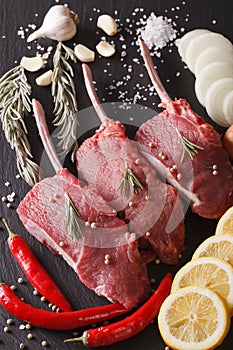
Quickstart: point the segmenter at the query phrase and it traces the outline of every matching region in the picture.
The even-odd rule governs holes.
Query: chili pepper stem
[[[69,342],[83,341],[82,342],[86,347],[88,344],[88,339],[87,341],[88,336],[88,332],[86,331],[84,331],[81,337],[73,338],[64,340],[64,343]]]
[[[11,229],[6,219],[4,218],[2,218],[2,222],[3,222],[9,234],[9,239],[13,238],[14,237],[18,235],[14,233]]]

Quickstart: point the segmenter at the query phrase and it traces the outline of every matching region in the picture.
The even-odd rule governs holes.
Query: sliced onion
[[[195,64],[194,68],[194,72],[196,76],[200,75],[201,71],[208,65],[214,62],[221,62],[232,63],[233,65],[233,51],[231,50],[224,50],[224,55],[222,48],[217,46],[213,46],[204,50],[198,57]]]
[[[227,94],[223,102],[223,111],[225,118],[229,123],[229,124],[233,124],[233,85],[232,87],[232,91]]]
[[[199,37],[199,36],[207,33],[210,31],[203,29],[196,29],[187,33],[179,40],[178,45],[178,51],[183,61],[186,62],[186,54],[187,48],[190,43],[192,39]]]
[[[211,119],[212,119],[218,124],[222,126],[227,127],[231,125],[231,123],[230,123],[226,120],[223,108],[225,98],[233,89],[233,78],[223,78],[213,83],[209,88],[206,97],[205,101],[206,107],[207,112]]]
[[[197,77],[196,81],[195,82],[195,92],[198,99],[200,103],[204,106],[205,106],[205,100],[209,87],[216,81],[223,78],[233,78],[233,61],[232,64],[224,62],[215,62],[206,66]]]
[[[209,32],[209,33],[204,34],[193,39],[191,41],[187,48],[186,53],[186,63],[189,69],[193,72],[194,72],[194,70],[195,64],[200,54],[208,47],[210,47],[217,46],[223,50],[228,50],[233,51],[233,46],[231,42],[225,37],[222,35],[218,33]]]

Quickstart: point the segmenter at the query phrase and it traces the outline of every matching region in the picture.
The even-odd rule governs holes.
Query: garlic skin
[[[30,35],[27,40],[28,43],[34,40],[42,37],[46,37],[54,40],[61,41],[65,41],[69,40],[76,34],[77,30],[77,25],[79,21],[79,16],[68,8],[62,5],[56,5],[51,7],[45,16],[41,27]]]

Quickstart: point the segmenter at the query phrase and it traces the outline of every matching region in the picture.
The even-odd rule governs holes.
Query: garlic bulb
[[[51,7],[45,16],[41,27],[30,35],[26,41],[30,42],[41,37],[45,37],[56,40],[61,41],[66,41],[72,38],[76,33],[77,29],[77,25],[79,21],[79,16],[68,8],[62,5],[56,5]]]

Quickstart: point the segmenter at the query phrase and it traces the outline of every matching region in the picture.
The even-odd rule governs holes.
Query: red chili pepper
[[[65,342],[80,341],[85,345],[92,348],[110,345],[124,340],[133,336],[140,332],[150,324],[157,315],[163,302],[170,292],[172,282],[172,278],[171,274],[167,274],[160,284],[158,288],[155,292],[146,303],[142,305],[139,309],[132,314],[126,318],[120,321],[106,326],[102,326],[95,329],[90,329],[84,332],[82,336],[78,338],[70,339],[65,340]]]
[[[17,318],[38,327],[55,330],[68,330],[89,325],[94,323],[99,322],[122,315],[129,311],[119,304],[110,304],[103,306],[88,308],[81,310],[58,313],[44,310],[36,308],[31,305],[24,302],[12,291],[8,285],[4,284],[0,284],[0,303],[7,311]]]
[[[48,300],[54,304],[63,311],[71,311],[72,309],[71,305],[50,276],[47,272],[38,261],[33,254],[30,248],[23,238],[18,235],[13,233],[10,228],[6,220],[2,219],[3,222],[7,229],[9,234],[8,243],[11,252],[21,267],[24,273],[28,279],[37,290]]]

